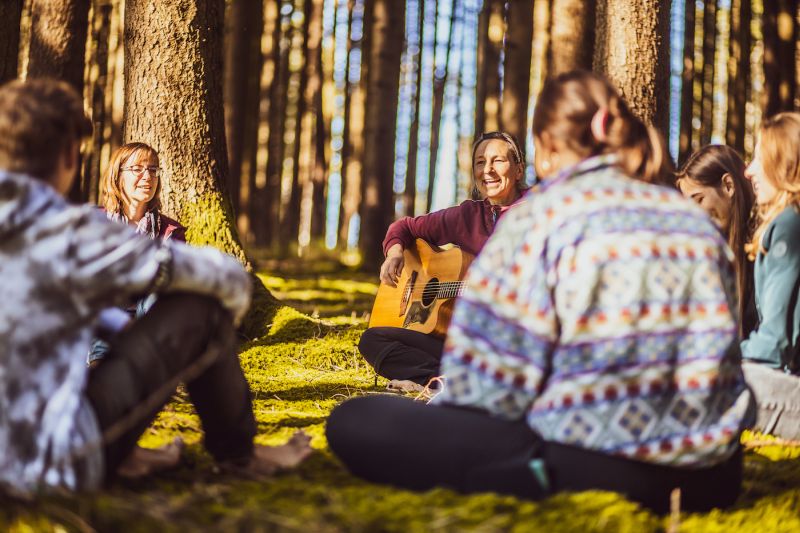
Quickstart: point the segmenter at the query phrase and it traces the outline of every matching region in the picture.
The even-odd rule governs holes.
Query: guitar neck
[[[454,281],[450,282],[442,282],[440,283],[437,291],[436,298],[454,298],[460,296],[462,293],[465,285],[464,281]]]

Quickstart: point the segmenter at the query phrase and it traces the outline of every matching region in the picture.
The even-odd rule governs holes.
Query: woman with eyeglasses
[[[147,235],[152,239],[185,241],[186,228],[173,219],[160,212],[160,193],[161,189],[159,159],[157,151],[149,145],[139,142],[132,142],[119,147],[113,154],[101,182],[102,190],[102,206],[108,218],[113,221],[134,226],[137,233]],[[127,312],[134,317],[141,317],[155,303],[155,295],[150,295],[141,299]],[[104,357],[108,350],[108,344],[103,339],[95,339],[88,357],[89,364]]]
[[[498,220],[509,207],[521,199],[526,188],[524,177],[525,155],[516,139],[508,133],[495,131],[481,134],[473,145],[472,156],[473,179],[475,200],[466,200],[459,205],[417,217],[402,217],[390,226],[382,244],[386,258],[380,269],[380,281],[394,287],[404,267],[404,250],[413,248],[417,238],[436,246],[452,243],[471,255],[477,255],[492,233]],[[407,391],[420,391],[438,374],[444,339],[435,336],[396,327],[374,327],[366,330],[359,341],[359,351],[378,374],[391,380],[389,388]]]

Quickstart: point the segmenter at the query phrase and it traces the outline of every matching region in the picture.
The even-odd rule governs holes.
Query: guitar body
[[[444,337],[451,318],[456,295],[460,291],[461,281],[474,257],[458,248],[443,250],[433,247],[423,240],[417,238],[414,249],[404,250],[404,267],[395,288],[382,283],[379,287],[368,327],[396,327]]]

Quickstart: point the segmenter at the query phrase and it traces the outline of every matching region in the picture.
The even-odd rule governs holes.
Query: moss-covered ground
[[[359,357],[356,347],[375,288],[373,276],[329,271],[318,264],[313,272],[300,273],[292,264],[282,273],[259,276],[275,295],[304,313],[282,307],[271,323],[268,335],[241,346],[241,361],[254,393],[254,404],[259,426],[258,442],[278,445],[299,427],[312,435],[315,454],[297,469],[260,482],[238,479],[218,473],[200,445],[200,425],[185,395],[180,391],[141,440],[146,447],[162,444],[179,434],[188,444],[186,463],[174,471],[140,481],[120,483],[101,492],[71,496],[49,496],[26,502],[0,498],[0,530],[18,531],[422,531],[670,531],[671,518],[655,516],[616,494],[597,492],[558,495],[540,503],[489,494],[465,496],[443,489],[417,493],[368,484],[349,475],[328,451],[324,435],[325,418],[335,405],[351,396],[383,393],[385,385]],[[723,512],[680,516],[679,531],[715,532],[800,531],[800,447],[764,446],[746,453],[744,492],[734,508]]]

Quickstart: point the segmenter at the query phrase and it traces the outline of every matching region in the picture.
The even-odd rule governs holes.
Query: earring
[[[542,166],[542,170],[547,171],[550,169],[551,165],[550,161],[548,160],[543,160],[541,166]]]

